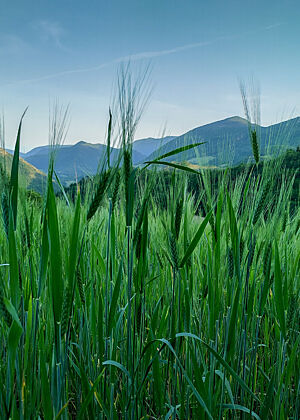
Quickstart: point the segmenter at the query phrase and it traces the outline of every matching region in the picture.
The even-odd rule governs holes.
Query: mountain
[[[100,159],[105,156],[106,146],[99,144],[91,144],[81,141],[74,145],[64,145],[57,148],[55,159],[55,170],[61,181],[65,184],[78,178],[79,179],[88,175],[93,175],[96,173]],[[47,172],[49,163],[50,147],[48,146],[43,146],[34,149],[27,153],[24,158],[28,162],[42,171]],[[112,161],[117,153],[112,149]]]
[[[252,150],[249,138],[249,132],[247,120],[236,116],[201,126],[173,139],[162,146],[158,153],[157,151],[148,156],[147,160],[152,160],[163,154],[167,153],[180,147],[200,142],[206,143],[191,149],[173,156],[169,159],[182,162],[187,161],[192,164],[196,164],[202,166],[210,166],[235,165],[246,161],[252,157]],[[261,156],[271,155],[277,151],[284,150],[290,147],[295,147],[300,144],[300,117],[267,127],[258,126],[257,129],[260,142],[260,150]]]
[[[174,136],[166,136],[168,137],[158,138],[153,138],[151,137],[143,139],[140,139],[133,142],[133,151],[135,151],[141,154],[146,158],[167,143],[175,138]]]
[[[42,194],[45,190],[47,183],[47,178],[46,174],[36,168],[27,162],[22,158],[20,158],[19,163],[19,181],[20,185],[29,189],[34,190]],[[10,173],[13,158],[12,154],[0,148],[0,167],[6,167],[6,172]]]
[[[92,144],[81,141],[73,145],[64,145],[57,148],[55,160],[55,170],[61,181],[65,184],[81,178],[85,176],[91,176],[96,174],[99,164],[101,164],[106,155],[106,146],[102,144]],[[31,164],[41,170],[47,173],[48,167],[50,150],[50,146],[41,146],[43,147],[38,147],[25,154],[24,159]],[[117,158],[119,153],[119,149],[111,148],[111,162],[114,162]],[[143,160],[143,155],[136,151],[134,151],[133,157],[135,162],[138,161]]]
[[[101,164],[106,155],[106,145],[100,144],[93,144],[81,141],[73,145],[62,145],[57,149],[55,161],[55,169],[61,181],[66,184],[82,177],[95,175],[97,171],[99,163]],[[162,139],[142,139],[133,143],[133,163],[135,164],[145,160],[148,155],[156,150],[165,141],[170,141],[173,137],[167,137]],[[50,146],[39,146],[22,155],[25,160],[40,170],[47,173],[49,160]],[[119,149],[115,148],[111,148],[111,161],[114,162],[118,157]]]
[[[140,165],[147,161],[152,160],[179,147],[199,142],[206,143],[182,153],[169,157],[168,160],[182,162],[187,162],[194,167],[204,166],[209,167],[220,167],[228,165],[235,165],[252,159],[252,150],[249,138],[249,130],[247,121],[241,117],[235,116],[195,128],[182,135],[176,137],[172,136],[160,138],[150,138],[140,139],[133,142],[133,165]],[[99,164],[106,158],[106,146],[102,144],[92,144],[81,141],[74,145],[63,145],[56,150],[55,169],[61,181],[66,185],[82,177],[95,175]],[[296,148],[300,143],[300,117],[267,127],[258,126],[257,130],[260,141],[260,150],[262,159],[288,148]],[[23,154],[23,159],[41,171],[47,173],[48,167],[50,146],[41,146]],[[118,148],[111,148],[111,162],[116,161],[120,152]]]
[[[14,150],[10,149],[6,149],[5,147],[5,151],[8,152],[8,153],[13,155],[14,154]],[[26,154],[26,153],[19,152],[19,156],[23,158]]]

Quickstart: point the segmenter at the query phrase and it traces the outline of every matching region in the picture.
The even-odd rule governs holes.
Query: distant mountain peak
[[[239,123],[247,126],[248,122],[246,119],[236,115],[237,116],[228,117],[224,119],[215,121],[198,127],[199,128],[214,125],[222,125],[228,123]]]
[[[244,124],[248,124],[248,121],[246,119],[239,116],[231,116],[233,117],[226,118],[224,121],[228,120],[234,122],[239,122]]]
[[[74,146],[83,146],[88,144],[90,144],[82,140],[80,141],[77,142],[77,144],[76,142]]]

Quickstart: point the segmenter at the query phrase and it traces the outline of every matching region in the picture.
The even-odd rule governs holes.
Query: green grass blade
[[[164,339],[158,339],[158,341],[159,341],[167,345],[167,346],[175,357],[180,368],[184,376],[195,396],[200,405],[203,407],[207,414],[210,419],[214,419],[210,411],[205,402],[195,387],[192,381],[187,374],[186,370],[185,370],[180,361],[174,349],[168,340]]]
[[[19,267],[18,263],[17,250],[15,232],[13,226],[13,218],[12,211],[10,211],[9,234],[8,240],[9,254],[9,269],[10,277],[9,275],[10,287],[10,293],[12,302],[15,307],[18,308],[20,296],[19,272]]]
[[[113,366],[117,368],[123,372],[127,377],[129,380],[130,385],[132,383],[132,379],[130,374],[128,370],[125,367],[125,366],[118,362],[111,360],[107,360],[103,362],[102,365],[107,366]]]
[[[62,279],[62,267],[61,250],[59,230],[56,202],[52,181],[49,177],[48,188],[48,192],[47,209],[49,246],[50,268],[51,269],[50,284],[52,295],[53,313],[55,324],[61,320],[61,314],[63,298],[63,291],[64,289]]]
[[[71,290],[73,290],[74,279],[74,275],[77,263],[77,252],[79,240],[80,223],[81,211],[81,199],[79,189],[78,190],[77,198],[76,202],[75,211],[73,222],[72,232],[70,240],[70,245],[69,264],[68,271],[69,285]]]
[[[284,338],[286,337],[285,317],[284,310],[283,292],[282,285],[282,274],[280,264],[279,254],[277,242],[275,242],[275,282],[274,281],[275,287],[275,303],[276,311],[279,322],[280,328]]]
[[[117,277],[112,296],[112,298],[109,312],[108,323],[108,333],[109,337],[112,331],[113,325],[113,323],[115,318],[117,306],[118,299],[120,294],[121,287],[122,273],[122,269],[123,265],[121,261],[117,276]]]
[[[195,235],[192,241],[188,247],[184,256],[180,264],[180,268],[182,268],[188,260],[191,255],[199,242],[201,238],[210,219],[212,212],[212,210],[210,210],[202,222]]]
[[[69,207],[70,207],[70,203],[65,191],[65,190],[55,170],[54,172],[55,178],[64,197],[68,206]]]
[[[246,407],[237,404],[231,405],[233,404],[224,404],[223,403],[222,408],[227,409],[238,410],[248,414],[251,414],[251,416],[258,420],[262,420],[255,412]]]
[[[169,162],[165,162],[157,161],[153,160],[155,161],[150,161],[144,162],[149,165],[154,164],[158,164],[167,166],[184,171],[195,174],[199,175],[199,172],[187,166],[182,165]]]
[[[11,170],[10,187],[10,201],[13,214],[14,229],[16,229],[17,216],[18,196],[18,184],[19,164],[20,142],[22,123],[24,117],[27,110],[26,108],[20,120],[17,136],[14,152]]]
[[[247,392],[251,395],[253,399],[260,403],[260,399],[256,396],[242,379],[238,375],[225,360],[221,357],[217,351],[204,341],[194,334],[190,333],[180,333],[175,335],[177,336],[175,337],[181,337],[192,338],[199,341],[202,344],[209,350],[212,354],[224,367],[234,378],[239,384],[243,390]]]
[[[110,168],[110,162],[111,144],[112,126],[112,113],[110,108],[109,111],[109,121],[108,125],[107,142],[107,167]]]
[[[191,149],[206,143],[207,142],[198,142],[200,143],[196,143],[180,147],[173,150],[154,159],[151,163],[153,163],[170,156],[172,156],[180,153]],[[149,162],[144,162],[147,164],[149,164]]]

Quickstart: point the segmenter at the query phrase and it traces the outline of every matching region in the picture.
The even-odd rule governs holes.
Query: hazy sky
[[[166,126],[166,134],[176,135],[203,124],[234,115],[243,115],[238,79],[248,80],[253,76],[259,81],[261,89],[262,121],[265,125],[300,114],[300,54],[299,50],[300,30],[300,0],[247,0],[100,0],[96,1],[62,0],[0,0],[0,106],[5,118],[7,148],[13,146],[19,118],[25,107],[30,106],[24,122],[22,150],[28,150],[35,146],[48,143],[49,104],[57,98],[62,105],[70,104],[71,123],[65,143],[75,143],[80,140],[95,142],[103,141],[106,129],[107,115],[112,96],[112,88],[119,65],[130,57],[133,65],[142,66],[150,62],[152,67],[151,79],[154,89],[148,106],[139,126],[137,137],[159,136]]]

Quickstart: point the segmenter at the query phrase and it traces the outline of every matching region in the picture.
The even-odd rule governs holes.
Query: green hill
[[[249,138],[249,130],[247,120],[236,116],[196,128],[179,137],[176,137],[149,156],[147,160],[152,160],[161,155],[183,146],[200,142],[206,142],[204,144],[172,157],[172,160],[189,162],[201,166],[212,166],[235,165],[245,162],[252,157],[252,153],[251,144]],[[258,126],[257,129],[260,142],[260,153],[263,158],[267,158],[271,155],[277,155],[290,148],[297,147],[300,143],[300,117],[267,127]]]
[[[81,141],[73,145],[65,145],[61,146],[57,149],[55,161],[55,170],[59,177],[62,183],[66,185],[86,176],[92,176],[96,174],[99,165],[104,159],[106,152],[106,145],[100,144],[93,144]],[[49,146],[43,146],[34,149],[24,155],[24,159],[31,164],[42,171],[47,172],[49,160]],[[119,149],[111,148],[111,161],[114,162],[117,158],[119,153]],[[134,163],[144,158],[138,151],[133,151],[133,155]]]
[[[44,192],[47,184],[47,177],[45,173],[34,167],[34,166],[27,162],[22,158],[20,158],[19,165],[19,182],[21,187],[37,191],[41,194]],[[3,171],[5,167],[7,175],[10,173],[13,157],[11,154],[0,148],[0,166]]]

